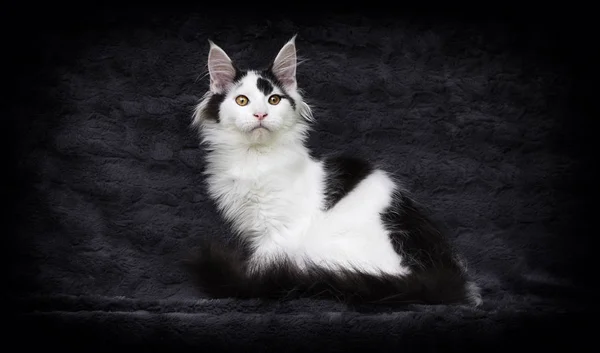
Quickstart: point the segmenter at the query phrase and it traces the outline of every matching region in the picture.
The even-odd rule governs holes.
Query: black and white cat
[[[210,88],[196,107],[192,126],[199,131],[202,142],[207,147],[206,174],[209,194],[223,217],[233,228],[237,241],[229,245],[210,237],[205,240],[194,268],[198,282],[204,292],[214,297],[263,298],[279,299],[303,296],[336,299],[349,303],[417,303],[440,304],[461,303],[478,305],[482,302],[478,287],[469,279],[463,263],[444,237],[391,175],[365,160],[343,154],[315,159],[304,144],[314,117],[310,107],[303,99],[296,80],[297,57],[294,37],[283,46],[270,66],[263,70],[240,70],[222,49],[211,41],[208,62]]]

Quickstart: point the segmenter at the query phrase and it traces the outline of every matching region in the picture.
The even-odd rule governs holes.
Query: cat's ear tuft
[[[236,70],[231,60],[224,50],[222,49],[209,39],[210,49],[208,59],[208,69],[210,77],[210,90],[214,93],[222,93],[227,90],[229,86],[233,84],[236,74]]]
[[[295,40],[297,35],[294,35],[280,50],[275,59],[272,65],[272,71],[275,76],[284,85],[284,89],[293,90],[297,89],[296,73],[297,61]]]

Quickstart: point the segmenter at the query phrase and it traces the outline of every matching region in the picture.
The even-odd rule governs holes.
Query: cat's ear
[[[231,60],[224,50],[209,40],[210,48],[208,59],[208,68],[210,76],[210,90],[214,93],[222,93],[226,91],[229,86],[233,84],[236,74],[236,70]]]
[[[285,88],[289,90],[294,90],[297,88],[296,73],[297,61],[295,40],[296,36],[295,34],[280,50],[273,63],[271,69],[273,73]]]

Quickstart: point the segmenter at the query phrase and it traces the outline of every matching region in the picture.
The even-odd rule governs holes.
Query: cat
[[[194,261],[195,279],[203,292],[214,298],[258,298],[279,300],[303,297],[334,299],[345,303],[402,304],[463,304],[480,305],[482,301],[479,287],[469,279],[464,262],[446,238],[397,180],[373,163],[352,155],[341,153],[315,158],[305,144],[315,118],[295,78],[298,64],[295,34],[279,51],[268,67],[260,70],[241,70],[225,51],[211,40],[207,63],[210,80],[209,89],[196,105],[191,124],[206,149],[206,180],[208,193],[220,214],[233,231],[234,241],[229,242],[206,236]]]

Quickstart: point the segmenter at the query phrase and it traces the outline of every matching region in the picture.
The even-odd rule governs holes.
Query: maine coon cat
[[[342,153],[316,159],[304,144],[314,119],[310,106],[304,100],[296,79],[297,60],[295,36],[282,47],[268,68],[258,70],[241,70],[224,51],[211,41],[208,59],[210,87],[196,107],[192,125],[198,131],[206,151],[206,180],[209,194],[223,218],[232,227],[235,241],[227,243],[209,236],[205,238],[194,266],[198,283],[204,292],[214,297],[263,298],[281,299],[302,296],[337,299],[349,303],[425,303],[434,304],[471,303],[477,305],[481,303],[478,287],[470,281],[463,262],[445,237],[392,175],[368,161]]]

